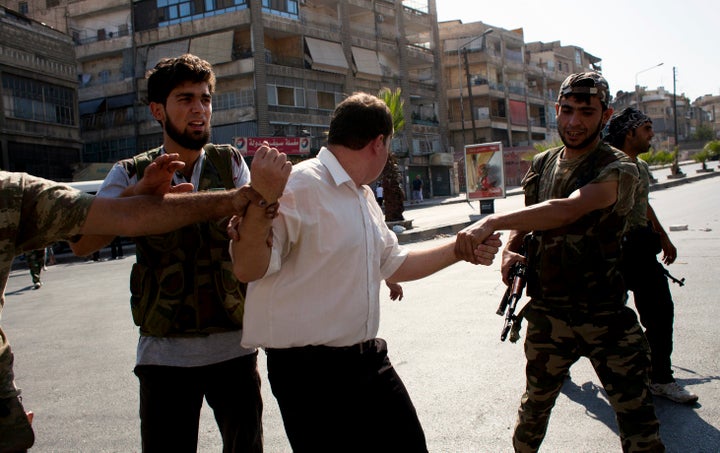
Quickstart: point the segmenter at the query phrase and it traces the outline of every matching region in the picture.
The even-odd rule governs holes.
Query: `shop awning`
[[[81,116],[86,115],[90,115],[98,112],[101,106],[105,100],[105,98],[96,99],[85,101],[79,102],[79,115]]]
[[[146,70],[150,70],[163,58],[171,58],[188,53],[189,45],[189,39],[177,41],[151,46],[148,50],[146,64]]]
[[[358,73],[373,78],[378,78],[382,76],[382,70],[379,63],[377,53],[373,50],[353,46],[352,51],[353,57]]]
[[[306,36],[305,41],[311,57],[311,65],[312,69],[329,72],[345,74],[349,67],[340,43],[333,42],[307,37]]]
[[[190,53],[199,57],[207,61],[213,65],[232,61],[233,31],[226,31],[228,32],[219,33],[193,38],[190,43]]]

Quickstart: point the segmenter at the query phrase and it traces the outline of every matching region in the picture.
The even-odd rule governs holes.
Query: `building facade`
[[[720,95],[712,95],[708,94],[698,98],[693,102],[692,107],[693,107],[691,115],[692,127],[695,128],[702,126],[707,126],[711,128],[714,134],[715,139],[720,139]]]
[[[146,88],[144,74],[162,58],[190,52],[212,62],[217,78],[213,120],[212,142],[246,145],[251,138],[271,137],[279,144],[301,144],[291,151],[298,160],[314,154],[322,146],[334,105],[355,91],[378,93],[381,88],[402,89],[407,126],[392,141],[406,183],[421,173],[433,195],[451,194],[452,163],[446,143],[444,93],[437,81],[441,79],[440,52],[435,0],[417,1],[383,0],[217,0],[210,2],[179,0],[30,0],[23,3],[28,14],[69,34],[76,47],[80,102],[79,109],[85,162],[111,162],[162,143],[162,131],[144,103]]]
[[[442,44],[443,71],[448,113],[449,142],[454,151],[456,162],[462,162],[465,145],[476,143],[501,142],[504,148],[507,185],[517,185],[528,166],[522,158],[537,143],[550,143],[558,140],[554,106],[561,83],[570,73],[600,69],[600,59],[575,46],[562,46],[559,41],[548,43],[535,42],[525,43],[522,29],[509,30],[478,22],[465,24],[457,20],[439,23],[439,31]],[[463,180],[458,185],[465,186]]]
[[[5,170],[26,172],[43,177],[63,181],[71,180],[75,165],[81,161],[82,145],[77,107],[77,80],[74,47],[70,37],[8,8],[0,6],[0,93],[3,107],[0,113],[0,168]]]

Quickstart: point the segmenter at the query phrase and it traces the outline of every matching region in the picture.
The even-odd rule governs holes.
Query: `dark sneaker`
[[[36,290],[41,288],[43,284],[41,283],[43,282],[37,282],[35,283],[33,288],[36,289]]]
[[[0,399],[0,452],[21,452],[30,448],[34,442],[34,434],[26,413],[18,397]]]
[[[663,397],[679,403],[694,403],[698,401],[699,397],[685,389],[685,388],[676,382],[672,382],[663,384],[651,383],[650,388],[651,392],[655,395]]]

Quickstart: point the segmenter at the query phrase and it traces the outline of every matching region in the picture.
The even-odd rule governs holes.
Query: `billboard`
[[[310,137],[234,137],[234,146],[245,156],[253,156],[256,151],[264,142],[268,142],[270,147],[279,149],[277,150],[288,155],[306,155],[310,153]]]
[[[465,168],[467,188],[467,199],[493,199],[505,197],[505,184],[503,158],[502,142],[490,142],[492,143],[474,144],[465,146]]]

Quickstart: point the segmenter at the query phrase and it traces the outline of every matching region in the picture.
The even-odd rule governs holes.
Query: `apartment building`
[[[218,79],[214,105],[212,142],[234,144],[251,155],[258,138],[272,138],[272,143],[298,160],[314,154],[324,142],[331,112],[339,101],[355,91],[379,92],[381,88],[401,89],[405,103],[406,128],[393,139],[393,149],[406,182],[420,173],[435,195],[451,194],[452,162],[446,143],[444,93],[437,82],[441,77],[435,0],[216,0],[203,2],[183,0],[29,0],[18,5],[29,15],[71,35],[76,48],[84,161],[89,162],[111,162],[162,143],[162,132],[144,104],[146,89],[144,75],[160,58],[190,52],[212,62]]]
[[[504,148],[506,180],[507,185],[517,185],[528,165],[522,158],[534,143],[555,141],[558,137],[556,127],[554,106],[561,83],[571,73],[600,69],[600,59],[575,46],[562,46],[559,41],[548,43],[537,42],[525,43],[522,29],[509,30],[479,22],[465,24],[457,20],[439,23],[439,31],[442,44],[442,63],[447,102],[449,142],[454,151],[456,162],[462,162],[464,146],[472,143],[501,142]]]
[[[76,163],[81,161],[82,143],[78,126],[76,65],[73,44],[68,36],[1,5],[0,8],[0,91],[3,107],[0,111],[0,168],[11,171],[21,171],[56,180],[70,180]]]
[[[708,94],[698,98],[693,102],[693,106],[691,118],[692,122],[691,123],[692,127],[697,127],[701,125],[709,126],[714,132],[716,138],[720,139],[720,95],[712,95]]]

